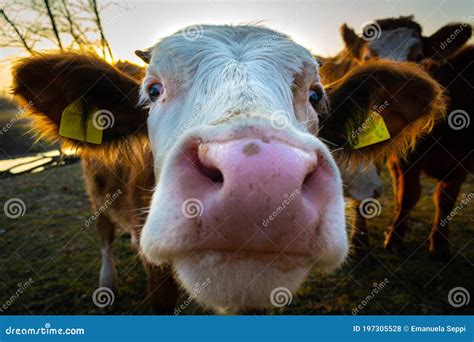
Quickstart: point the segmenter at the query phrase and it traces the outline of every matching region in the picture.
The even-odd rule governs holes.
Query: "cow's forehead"
[[[412,47],[421,42],[421,35],[413,29],[405,27],[401,27],[393,30],[382,30],[380,37],[369,42],[370,48],[376,52],[380,56],[386,58],[405,59],[408,53]]]
[[[202,26],[194,26],[185,28],[159,41],[152,49],[151,67],[155,66],[172,72],[178,69],[191,73],[203,65],[213,66],[217,69],[230,64],[234,65],[239,64],[243,66],[266,67],[280,74],[292,75],[303,70],[305,65],[313,65],[317,71],[317,64],[309,51],[296,43],[287,36],[283,34],[264,27],[243,25],[239,26],[225,26],[204,25]]]

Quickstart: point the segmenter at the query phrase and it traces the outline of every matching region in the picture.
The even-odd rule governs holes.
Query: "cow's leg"
[[[445,259],[449,257],[448,225],[449,220],[448,218],[454,206],[464,179],[462,176],[454,180],[438,182],[433,198],[435,206],[435,215],[430,236],[430,240],[429,251],[432,256],[437,259]]]
[[[396,207],[393,219],[386,234],[384,245],[386,249],[393,249],[399,252],[404,251],[404,237],[408,227],[408,217],[411,210],[416,204],[421,196],[420,173],[420,169],[414,164],[406,163],[397,158],[391,158],[387,164],[391,174],[394,184],[393,189],[396,202]]]
[[[370,248],[369,240],[368,235],[366,218],[362,216],[359,208],[360,204],[360,201],[353,201],[354,208],[353,209],[354,216],[353,221],[353,227],[351,239],[351,246],[353,250],[354,257],[359,260],[365,258]]]
[[[142,262],[147,274],[148,286],[148,295],[153,311],[157,314],[173,314],[178,299],[179,291],[178,285],[176,282],[173,275],[172,269],[170,265],[157,266],[150,263],[142,257]]]
[[[101,266],[100,275],[99,286],[109,288],[116,293],[117,289],[118,279],[115,264],[112,246],[115,234],[115,224],[109,219],[104,215],[100,215],[97,220],[97,228],[101,245],[102,262]]]

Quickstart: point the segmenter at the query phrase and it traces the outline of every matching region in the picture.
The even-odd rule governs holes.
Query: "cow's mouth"
[[[190,255],[179,257],[173,260],[174,267],[180,281],[189,294],[194,297],[201,304],[219,310],[230,308],[234,310],[246,310],[270,308],[274,305],[272,295],[276,289],[284,289],[291,296],[303,282],[311,267],[311,257],[307,255],[289,254],[270,252],[207,250],[200,250]]]
[[[266,265],[276,267],[284,271],[288,271],[295,268],[310,265],[313,258],[311,254],[302,252],[300,253],[280,251],[256,250],[243,248],[238,250],[226,249],[196,249],[191,253],[203,261],[204,261],[207,256],[213,255],[213,262],[218,263],[224,266],[231,263],[243,260],[248,261],[253,261],[268,264]],[[182,253],[182,257],[190,256],[191,254]]]

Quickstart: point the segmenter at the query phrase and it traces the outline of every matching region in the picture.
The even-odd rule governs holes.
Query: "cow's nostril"
[[[303,185],[306,185],[311,179],[315,174],[316,173],[316,169],[313,169],[309,172],[308,172],[303,181]]]
[[[203,175],[212,181],[216,183],[221,183],[225,180],[222,173],[216,166],[212,165],[211,166],[208,162],[204,163],[201,159],[201,157],[198,153],[198,157],[196,161],[196,165],[199,170],[201,173]]]
[[[316,157],[316,161],[315,159],[309,168],[305,177],[304,178],[303,182],[303,186],[310,182],[313,177],[314,177],[317,171],[317,167],[319,163],[318,159],[317,161],[317,155]]]

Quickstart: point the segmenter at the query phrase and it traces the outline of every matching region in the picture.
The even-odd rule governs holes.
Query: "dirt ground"
[[[91,298],[93,291],[97,288],[100,263],[99,243],[93,226],[85,227],[84,220],[92,214],[85,195],[80,165],[78,164],[55,168],[42,172],[0,180],[0,206],[12,198],[20,198],[25,204],[26,209],[23,216],[11,219],[0,212],[0,310],[0,314],[152,314],[146,299],[146,279],[140,263],[130,245],[130,238],[125,234],[120,235],[115,242],[115,252],[120,280],[119,293],[112,308],[106,311],[96,307]],[[464,287],[474,296],[473,264],[474,260],[474,207],[471,202],[455,216],[450,226],[452,258],[446,262],[430,261],[427,249],[427,239],[433,212],[432,195],[435,183],[429,179],[423,179],[423,196],[412,214],[410,231],[407,237],[407,256],[401,257],[388,252],[382,248],[385,227],[389,224],[393,210],[390,180],[388,174],[383,172],[384,192],[380,199],[382,213],[369,221],[369,233],[372,246],[370,261],[359,262],[352,260],[336,273],[327,276],[314,271],[288,307],[267,312],[271,314],[352,314],[355,307],[363,305],[357,314],[474,314],[474,299],[467,305],[456,308],[448,303],[448,292],[455,287]],[[28,151],[31,140],[17,138],[22,128],[15,126],[16,132],[11,131],[8,139],[0,136],[0,150],[8,151],[3,158],[34,151],[42,151],[52,146],[38,145]],[[208,314],[209,312],[192,303],[180,314]],[[471,175],[463,186],[461,193],[474,192],[474,179]],[[372,299],[366,299],[383,280],[387,284]],[[23,288],[28,285],[18,296],[18,289]],[[183,293],[181,302],[188,298]],[[9,305],[2,309],[4,303]]]

